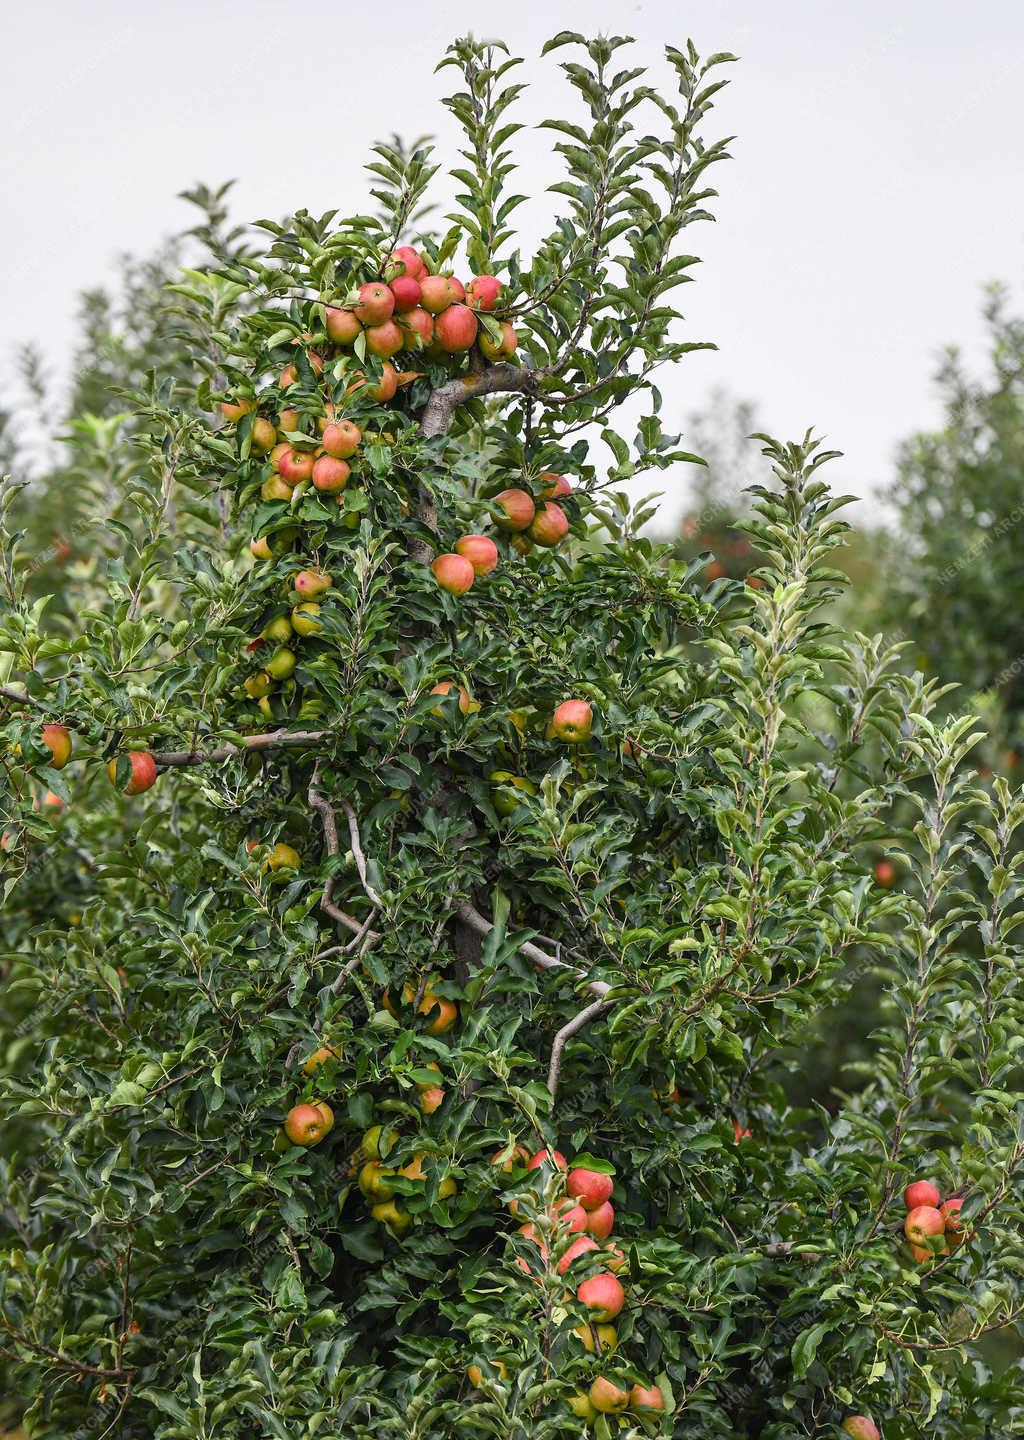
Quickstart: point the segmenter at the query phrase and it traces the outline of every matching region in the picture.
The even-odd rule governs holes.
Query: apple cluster
[[[569,523],[564,508],[555,501],[572,493],[572,488],[565,476],[552,472],[541,472],[538,478],[539,492],[536,499],[525,489],[514,487],[503,490],[490,502],[496,529],[509,538],[511,544],[520,554],[527,554],[536,546],[553,549],[568,535]],[[490,573],[497,567],[500,557],[498,547],[490,536],[470,533],[457,540],[454,551],[437,555],[430,568],[441,588],[456,596],[465,595],[477,579]]]
[[[627,1257],[611,1237],[614,1225],[613,1182],[609,1175],[585,1166],[570,1166],[560,1151],[544,1148],[528,1158],[518,1146],[510,1154],[501,1151],[493,1160],[507,1170],[525,1159],[527,1172],[564,1172],[566,1193],[547,1212],[547,1228],[532,1219],[519,1226],[519,1234],[537,1250],[516,1258],[522,1272],[539,1281],[545,1274],[567,1275],[579,1258],[590,1255],[589,1273],[574,1287],[575,1300],[587,1311],[587,1319],[575,1332],[586,1350],[600,1360],[617,1346],[617,1334],[614,1323],[627,1301],[619,1275],[627,1270]],[[570,1408],[581,1420],[594,1420],[601,1414],[620,1414],[628,1410],[637,1415],[651,1416],[664,1410],[664,1398],[658,1386],[635,1383],[628,1387],[600,1372],[587,1389],[570,1397]],[[508,1209],[518,1216],[523,1195],[511,1198]],[[558,1253],[552,1255],[546,1236],[554,1235]],[[557,1241],[569,1241],[564,1249]]]
[[[959,1247],[967,1237],[960,1215],[963,1199],[954,1195],[943,1201],[940,1190],[931,1182],[918,1180],[906,1187],[903,1198],[908,1213],[904,1223],[904,1230],[915,1262],[922,1263]]]

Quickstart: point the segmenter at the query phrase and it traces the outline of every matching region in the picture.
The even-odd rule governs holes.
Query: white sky
[[[453,159],[453,127],[436,99],[454,87],[455,73],[432,71],[449,39],[466,31],[503,39],[528,59],[520,73],[531,85],[520,120],[571,112],[576,103],[558,72],[559,53],[539,61],[542,41],[562,28],[633,34],[632,63],[658,66],[661,46],[692,37],[703,53],[729,49],[741,57],[709,123],[708,135],[735,134],[734,159],[714,169],[719,224],[691,229],[686,243],[706,260],[680,295],[690,338],[715,340],[720,352],[693,356],[664,384],[666,421],[680,424],[716,384],[756,401],[764,426],[788,438],[812,424],[847,454],[832,481],[864,495],[888,479],[895,442],[938,415],[931,381],[940,347],[953,340],[981,358],[980,288],[991,279],[1009,280],[1019,301],[1024,232],[1024,5],[1018,0],[855,0],[736,0],[680,6],[665,0],[524,0],[392,0],[382,7],[325,0],[249,0],[243,4],[187,0],[37,0],[4,15],[5,76],[0,97],[0,187],[8,205],[0,239],[0,377],[15,343],[37,341],[57,375],[67,366],[77,291],[109,279],[117,251],[150,252],[166,234],[191,221],[175,194],[195,182],[237,177],[235,218],[276,217],[294,208],[365,208],[363,164],[376,137],[435,133],[447,161]],[[525,189],[552,178],[543,131],[526,139]],[[528,230],[540,231],[548,201],[541,197],[523,214]]]

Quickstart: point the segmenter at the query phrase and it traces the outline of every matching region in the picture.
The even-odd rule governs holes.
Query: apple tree
[[[446,103],[464,130],[443,234],[409,232],[440,170],[427,147],[376,146],[366,214],[295,214],[177,279],[176,364],[144,376],[111,439],[118,476],[95,569],[48,607],[27,582],[32,560],[13,525],[2,536],[4,994],[18,1020],[5,1023],[0,1354],[32,1437],[155,1437],[760,1436],[981,1436],[1013,1432],[1024,1403],[1016,1352],[1022,1305],[1018,796],[977,789],[959,762],[976,738],[969,720],[940,718],[941,684],[902,672],[899,649],[827,622],[845,529],[818,441],[759,438],[770,472],[745,521],[759,585],[718,579],[649,540],[616,485],[692,458],[663,424],[656,372],[703,343],[682,338],[675,291],[692,276],[688,227],[710,217],[709,171],[727,152],[703,134],[727,57],[671,48],[657,76],[629,64],[621,38],[552,40],[576,103],[571,118],[545,121],[564,169],[531,255],[516,241],[514,144],[527,100],[506,50],[465,39],[444,57],[456,88]],[[866,971],[887,993],[870,1067],[843,1096],[792,1098],[805,1037]],[[869,859],[881,842],[902,859],[899,886],[875,885]],[[75,870],[74,910],[39,884],[59,864]]]

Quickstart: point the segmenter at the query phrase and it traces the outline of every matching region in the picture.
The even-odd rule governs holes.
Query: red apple
[[[961,1235],[965,1228],[959,1217],[964,1202],[962,1197],[951,1197],[940,1206],[940,1212],[943,1217],[946,1232],[950,1234]]]
[[[147,791],[155,782],[158,774],[156,763],[151,753],[147,751],[127,751],[127,757],[131,766],[131,772],[127,783],[123,788],[123,794],[134,795]],[[111,783],[117,785],[117,759],[112,759],[108,764],[108,773]]]
[[[365,332],[367,349],[372,354],[384,359],[389,358],[400,351],[405,343],[402,328],[394,320],[390,319],[380,324],[367,328]]]
[[[393,313],[395,301],[392,292],[388,286],[382,282],[371,282],[360,287],[355,308],[358,318],[363,326],[378,326],[390,319]]]
[[[591,1237],[587,1235],[579,1235],[570,1245],[555,1267],[560,1275],[564,1275],[573,1262],[579,1255],[598,1249],[597,1242]]]
[[[608,1201],[588,1213],[586,1230],[599,1241],[606,1241],[612,1232],[614,1222],[614,1209]]]
[[[354,371],[346,393],[355,394],[365,389],[368,397],[378,403],[386,403],[392,399],[397,390],[398,378],[394,367],[386,360],[379,381],[371,381],[363,371]]]
[[[494,521],[502,530],[519,532],[527,530],[533,519],[535,512],[535,506],[532,498],[526,491],[519,488],[509,488],[496,495],[492,503],[498,512]]]
[[[333,1114],[324,1101],[316,1104],[305,1103],[294,1106],[287,1114],[284,1124],[284,1132],[293,1144],[305,1147],[311,1147],[319,1143],[333,1126]]]
[[[488,574],[495,569],[499,561],[499,553],[496,545],[489,537],[475,534],[461,537],[456,543],[455,551],[470,562],[477,577]]]
[[[466,289],[462,282],[454,276],[448,276],[449,290],[453,303],[463,303],[466,298]]]
[[[390,282],[390,286],[394,299],[394,313],[404,313],[419,305],[421,290],[418,280],[406,275],[397,277]]]
[[[584,700],[571,699],[562,702],[554,711],[549,727],[550,737],[572,744],[581,743],[589,738],[591,731],[593,714],[591,706]]]
[[[405,348],[415,350],[431,344],[434,332],[434,318],[421,306],[416,306],[401,316],[401,323],[404,333]]]
[[[517,351],[518,339],[517,334],[513,326],[508,321],[501,324],[502,335],[500,340],[494,340],[486,330],[481,330],[480,341],[480,349],[485,356],[493,361],[510,358]]]
[[[908,1213],[904,1225],[904,1230],[909,1242],[930,1249],[928,1242],[937,1236],[945,1234],[945,1220],[939,1209],[929,1205],[918,1205]]]
[[[566,1186],[568,1194],[577,1198],[581,1206],[587,1211],[593,1211],[610,1199],[614,1188],[612,1177],[605,1174],[583,1168],[575,1168],[569,1172]]]
[[[530,1171],[539,1169],[542,1164],[549,1163],[561,1170],[565,1171],[569,1168],[565,1157],[557,1150],[550,1151],[545,1148],[536,1152],[528,1161],[526,1167]]]
[[[557,505],[549,501],[543,501],[530,524],[527,533],[534,543],[546,548],[556,546],[568,534],[569,523],[564,511]]]
[[[487,275],[474,277],[466,288],[465,296],[467,302],[472,308],[482,311],[490,311],[494,309],[502,288],[501,283],[495,277]]]
[[[474,568],[469,560],[456,553],[444,553],[435,558],[431,565],[431,569],[439,585],[450,593],[458,596],[467,592],[473,585],[475,578]]]
[[[904,1202],[908,1211],[923,1206],[937,1208],[941,1205],[941,1195],[939,1190],[932,1182],[924,1181],[918,1181],[910,1184],[905,1190],[903,1196]]]
[[[894,883],[896,876],[896,870],[892,862],[886,859],[881,859],[875,863],[873,872],[876,883],[885,888],[890,888]]]
[[[617,1277],[609,1272],[601,1272],[583,1281],[576,1291],[576,1299],[593,1313],[593,1318],[599,1322],[613,1320],[621,1311],[625,1302],[625,1293],[621,1284]]]
[[[635,1383],[632,1387],[629,1394],[629,1407],[635,1414],[654,1414],[661,1413],[664,1409],[664,1401],[661,1391],[656,1385],[645,1386]]]
[[[626,1410],[630,1400],[630,1394],[610,1380],[604,1377],[599,1377],[592,1382],[588,1393],[588,1397],[593,1408],[601,1413],[618,1414]]]
[[[421,256],[411,245],[400,246],[386,257],[382,272],[385,278],[390,282],[395,278],[403,275],[418,280],[426,274],[426,267]]]
[[[562,496],[566,496],[572,493],[572,486],[565,476],[554,472],[541,472],[539,479],[545,483],[540,496],[545,499],[556,499]]]
[[[477,338],[478,328],[477,318],[470,308],[462,304],[452,304],[438,315],[434,323],[434,336],[445,352],[456,353],[468,350]]]
[[[324,493],[337,494],[345,489],[352,470],[346,461],[326,454],[317,458],[312,469],[312,482],[315,488]]]
[[[330,575],[320,569],[308,568],[297,573],[293,580],[293,589],[304,599],[314,599],[332,587],[332,579]]]
[[[559,1224],[571,1233],[581,1233],[586,1229],[587,1212],[571,1198],[566,1198],[554,1206],[552,1214]]]
[[[879,1429],[867,1416],[852,1416],[843,1421],[841,1429],[854,1440],[881,1440],[881,1433]]]
[[[326,331],[332,342],[341,346],[351,345],[358,337],[362,330],[362,326],[358,317],[352,309],[327,306],[326,312]]]
[[[72,750],[72,739],[66,726],[59,724],[43,724],[41,738],[43,746],[50,751],[49,767],[58,770],[64,768],[70,758]]]
[[[424,309],[434,315],[438,315],[456,300],[456,295],[449,276],[441,275],[420,277],[421,294],[420,303]]]
[[[340,460],[347,460],[355,453],[361,441],[361,430],[351,421],[343,419],[328,423],[323,431],[322,438],[323,449],[328,455]]]
[[[242,398],[233,401],[220,401],[220,409],[227,420],[237,423],[244,415],[252,410],[254,402],[250,399]]]
[[[316,457],[312,451],[296,450],[289,446],[286,451],[279,454],[277,462],[278,470],[282,479],[291,486],[295,485],[312,477]]]

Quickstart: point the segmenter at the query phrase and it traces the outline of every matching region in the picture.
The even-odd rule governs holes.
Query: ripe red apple
[[[312,482],[315,488],[324,493],[333,494],[339,493],[345,489],[352,470],[346,461],[325,454],[317,458],[312,469]]]
[[[400,246],[386,257],[382,272],[389,284],[393,279],[403,275],[418,280],[427,273],[425,264],[420,254],[411,245]]]
[[[468,350],[476,340],[478,331],[478,322],[473,310],[462,304],[452,304],[438,315],[434,323],[434,337],[446,353],[456,353]]]
[[[369,352],[383,359],[388,359],[402,349],[405,342],[403,330],[395,320],[391,319],[383,323],[366,329],[366,345]]]
[[[929,1241],[945,1233],[945,1220],[939,1209],[929,1205],[918,1205],[908,1213],[904,1225],[904,1230],[909,1242],[930,1249]]]
[[[332,576],[321,570],[310,567],[301,571],[294,577],[293,587],[297,593],[305,599],[314,599],[332,587]]]
[[[628,1270],[628,1261],[626,1255],[618,1245],[613,1242],[610,1242],[604,1246],[603,1251],[607,1268],[615,1274],[619,1274]]]
[[[513,326],[508,322],[502,322],[501,327],[502,334],[500,340],[494,340],[486,330],[481,330],[480,339],[480,349],[487,358],[493,361],[510,358],[517,351],[518,339],[517,334]]]
[[[569,1196],[555,1205],[551,1213],[553,1217],[563,1227],[571,1233],[581,1233],[586,1229],[587,1212]]]
[[[597,1242],[591,1237],[587,1235],[579,1235],[568,1248],[563,1256],[557,1263],[556,1267],[558,1274],[564,1275],[573,1262],[579,1255],[598,1249]]]
[[[843,1421],[841,1428],[854,1440],[881,1440],[881,1433],[879,1429],[867,1416],[852,1416]]]
[[[886,859],[880,859],[875,863],[873,872],[876,883],[885,888],[890,888],[894,883],[896,876],[896,869],[892,862]]]
[[[277,462],[279,472],[282,479],[291,486],[310,479],[313,473],[315,458],[314,451],[296,450],[289,446],[286,451],[279,454]]]
[[[941,1195],[939,1190],[932,1182],[924,1181],[918,1181],[910,1184],[905,1190],[903,1196],[904,1202],[908,1211],[921,1206],[938,1208],[941,1203]]]
[[[358,294],[358,301],[355,307],[356,313],[363,326],[378,326],[391,318],[394,310],[394,296],[388,286],[382,282],[371,282],[360,287]]]
[[[549,727],[550,737],[572,744],[581,743],[589,738],[591,732],[593,715],[591,706],[584,700],[571,699],[562,702],[554,711]]]
[[[340,460],[348,460],[357,450],[362,438],[360,428],[350,420],[340,419],[325,425],[322,436],[323,449],[328,455]]]
[[[569,523],[564,511],[557,505],[549,501],[543,501],[541,507],[536,512],[527,531],[529,538],[536,544],[546,548],[556,546],[568,534]]]
[[[420,306],[416,306],[401,316],[401,322],[404,332],[404,343],[407,349],[416,350],[431,344],[434,333],[434,318]]]
[[[57,770],[64,768],[70,758],[72,751],[72,739],[66,726],[59,724],[44,724],[42,728],[41,740],[43,745],[50,751],[50,767]]]
[[[539,479],[545,483],[540,496],[545,499],[556,499],[562,496],[566,496],[572,493],[572,486],[565,476],[554,472],[541,472]]]
[[[462,282],[454,276],[448,276],[449,288],[453,303],[463,303],[466,298],[466,289]]]
[[[588,1232],[601,1242],[607,1240],[612,1231],[614,1223],[614,1209],[609,1202],[605,1202],[588,1213],[586,1228]]]
[[[568,1170],[568,1164],[564,1156],[558,1151],[545,1148],[536,1152],[527,1162],[526,1168],[531,1171],[539,1168],[543,1163],[548,1163],[563,1171]]]
[[[333,1123],[333,1114],[324,1101],[317,1104],[305,1103],[294,1106],[287,1114],[284,1124],[284,1132],[294,1145],[311,1147],[319,1143],[329,1131]]]
[[[451,277],[443,275],[433,275],[420,278],[421,297],[420,302],[423,308],[433,315],[439,314],[455,301],[456,297],[454,289],[451,284]]]
[[[419,305],[421,290],[418,280],[410,276],[398,276],[389,283],[394,299],[394,313],[404,313]]]
[[[419,1101],[423,1113],[428,1115],[434,1113],[443,1103],[445,1092],[441,1086],[433,1085],[427,1087],[420,1092]]]
[[[365,389],[368,397],[378,403],[386,403],[392,399],[398,388],[398,377],[394,367],[386,360],[379,381],[371,381],[362,370],[353,372],[346,394],[355,394]]]
[[[526,491],[519,488],[509,488],[496,495],[492,503],[498,512],[494,521],[502,530],[519,532],[527,530],[533,519],[535,512],[535,506],[532,498]]]
[[[496,545],[489,537],[475,534],[461,537],[455,544],[456,553],[469,561],[477,577],[491,573],[499,564],[499,553]]]
[[[707,564],[705,571],[706,577],[710,582],[722,577],[725,573],[723,565],[715,559]]]
[[[630,1393],[604,1377],[599,1377],[592,1382],[587,1395],[593,1408],[601,1413],[618,1414],[626,1410],[630,1401]]]
[[[600,1322],[614,1320],[621,1311],[625,1302],[625,1293],[621,1284],[617,1277],[609,1272],[601,1272],[583,1281],[577,1290],[576,1297],[579,1302],[592,1311],[595,1319]]]
[[[156,763],[151,753],[147,751],[127,751],[127,757],[131,766],[131,773],[127,783],[123,789],[123,794],[134,795],[147,791],[155,782],[158,774]],[[117,784],[117,759],[112,759],[108,764],[108,773],[111,783]]]
[[[326,329],[328,336],[333,343],[342,346],[352,345],[363,329],[357,314],[351,309],[328,306],[326,310]]]
[[[461,555],[449,552],[436,557],[431,565],[431,569],[439,585],[451,594],[459,596],[467,592],[473,585],[475,578],[475,571],[471,562]]]
[[[962,1197],[951,1197],[939,1207],[944,1220],[945,1229],[948,1234],[961,1235],[964,1231],[964,1226],[960,1218],[960,1212],[964,1203]]]
[[[584,1168],[575,1168],[568,1173],[566,1186],[568,1194],[577,1198],[581,1206],[587,1211],[593,1211],[610,1199],[614,1188],[612,1177],[605,1174]]]
[[[633,1413],[650,1415],[660,1413],[664,1410],[664,1400],[660,1389],[656,1385],[646,1386],[635,1383],[632,1387],[629,1394],[629,1408]]]
[[[494,309],[501,291],[501,283],[495,277],[487,275],[474,276],[466,288],[465,297],[467,302],[472,308],[482,311],[490,311]]]

